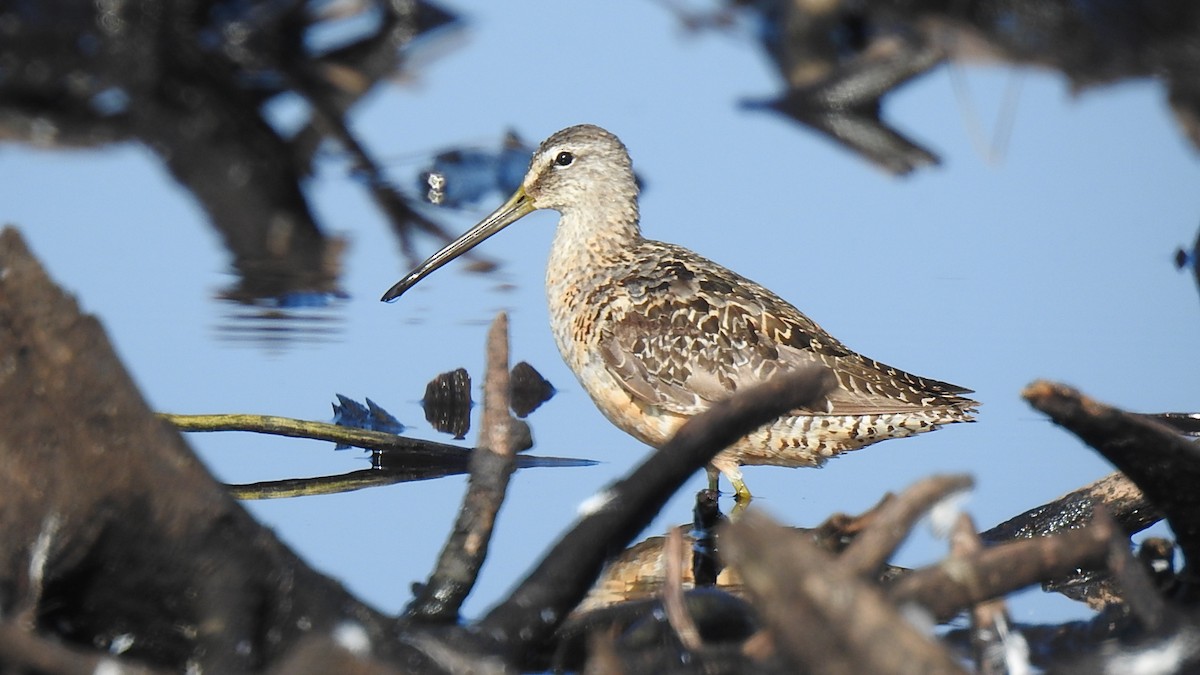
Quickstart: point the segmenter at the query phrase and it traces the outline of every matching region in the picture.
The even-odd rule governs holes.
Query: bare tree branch
[[[747,591],[753,596],[778,650],[796,671],[831,673],[963,673],[962,669],[947,650],[904,618],[876,586],[839,563],[838,559],[752,508],[740,520],[727,526],[722,535],[724,556],[741,571]]]
[[[488,334],[483,423],[479,448],[472,454],[468,487],[454,527],[440,555],[435,571],[405,612],[408,618],[421,621],[448,622],[456,621],[462,604],[475,584],[486,555],[496,516],[504,499],[509,479],[515,467],[511,428],[516,421],[509,415],[508,322],[506,314],[500,313],[493,322]]]
[[[855,537],[838,558],[840,564],[865,577],[875,578],[894,552],[906,538],[918,520],[922,517],[937,503],[955,493],[964,491],[972,487],[975,482],[968,476],[954,476],[936,476],[924,479],[909,487],[902,493],[889,499],[873,511],[873,516],[866,528]]]
[[[1068,574],[1080,567],[1100,567],[1104,564],[1115,530],[1109,521],[1095,521],[1086,528],[1071,530],[1056,535],[1012,541],[985,549],[973,555],[956,558],[953,564],[932,566],[913,571],[897,580],[888,593],[897,604],[912,602],[926,608],[939,620],[947,620],[970,606],[1044,580]]]

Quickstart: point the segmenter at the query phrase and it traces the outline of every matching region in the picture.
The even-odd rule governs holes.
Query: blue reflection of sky
[[[624,138],[649,186],[641,206],[646,235],[684,244],[776,290],[853,348],[901,368],[974,388],[984,405],[979,423],[876,446],[834,461],[825,470],[747,469],[759,506],[795,524],[814,524],[835,510],[854,512],[932,472],[971,472],[979,483],[968,508],[983,528],[1105,474],[1106,463],[1019,401],[1021,387],[1040,376],[1068,382],[1105,401],[1145,412],[1198,408],[1200,303],[1190,277],[1170,265],[1174,248],[1193,239],[1200,219],[1199,163],[1174,126],[1159,87],[1139,82],[1073,97],[1058,76],[1026,72],[1011,139],[1000,162],[988,163],[972,147],[964,111],[943,68],[889,98],[886,118],[944,156],[945,166],[897,181],[779,118],[740,111],[736,101],[776,91],[773,71],[753,45],[739,38],[686,32],[654,3],[511,2],[460,7],[473,23],[462,46],[425,65],[414,82],[382,89],[354,118],[354,127],[377,154],[410,156],[467,143],[490,144],[510,127],[532,141],[579,121],[602,124]],[[335,165],[325,167],[309,187],[325,227],[350,239],[341,327],[334,340],[264,342],[219,340],[225,308],[212,299],[227,278],[228,261],[198,208],[143,149],[126,146],[91,152],[53,153],[2,146],[0,152],[0,220],[19,224],[54,276],[100,317],[153,407],[177,413],[254,412],[327,420],[334,393],[371,397],[420,435],[432,437],[418,404],[429,378],[462,365],[481,383],[485,325],[499,309],[511,312],[513,361],[528,360],[560,391],[531,418],[538,454],[600,458],[597,468],[529,470],[515,476],[480,585],[465,610],[476,615],[497,599],[571,520],[578,503],[643,457],[646,449],[602,420],[553,348],[540,286],[555,216],[538,213],[485,244],[485,254],[505,264],[492,278],[445,268],[391,306],[376,300],[406,269],[389,229],[360,187]],[[455,478],[330,496],[249,504],[249,508],[312,562],[382,609],[398,611],[427,573],[456,510],[465,480]],[[220,433],[189,438],[220,479],[242,482],[352,470],[368,464],[323,443]],[[963,69],[973,102],[989,128],[1011,74],[1007,69]],[[1017,604],[1017,619],[1049,621],[1078,610],[1070,602],[1027,593]],[[704,484],[700,472],[650,529],[690,519],[691,495]],[[897,562],[919,565],[941,555],[944,545],[921,533]],[[456,230],[467,227],[480,212],[445,216]]]

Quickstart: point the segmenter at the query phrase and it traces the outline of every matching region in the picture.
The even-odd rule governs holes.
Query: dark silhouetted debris
[[[428,383],[422,403],[426,419],[437,431],[450,434],[457,440],[464,439],[466,434],[470,429],[470,413],[474,404],[471,398],[471,379],[464,367],[456,370],[440,374]]]
[[[941,52],[931,47],[914,47],[902,41],[893,40],[840,66],[825,77],[806,85],[795,85],[779,98],[763,102],[746,102],[746,107],[770,109],[787,116],[815,130],[893,174],[903,175],[920,168],[939,164],[938,157],[885,124],[880,117],[882,97],[932,68],[943,59]]]
[[[903,175],[919,168],[939,164],[937,156],[890,127],[881,118],[882,100],[887,94],[936,66],[944,57],[944,50],[921,34],[916,26],[905,25],[885,3],[865,3],[842,0],[831,2],[795,2],[785,0],[730,3],[746,8],[755,26],[755,36],[770,57],[787,89],[772,100],[747,102],[747,108],[773,110],[815,130],[892,174]]]
[[[586,664],[593,667],[598,659],[613,658],[627,672],[670,672],[681,660],[693,662],[695,657],[688,654],[667,620],[661,600],[656,598],[629,601],[584,613],[573,614],[555,635],[557,646],[550,665],[557,670],[578,671]],[[696,589],[685,592],[683,599],[686,611],[696,626],[706,654],[704,661],[711,669],[707,672],[745,672],[746,660],[739,647],[760,628],[752,606],[746,599],[711,589]],[[611,641],[598,647],[594,639],[589,643],[588,636],[611,636]],[[723,671],[713,662],[719,659],[726,665]],[[595,672],[622,672],[617,669]],[[599,647],[608,651],[597,654]]]
[[[522,360],[513,367],[510,381],[512,386],[510,391],[512,411],[520,418],[525,418],[557,393],[555,389],[533,366]]]

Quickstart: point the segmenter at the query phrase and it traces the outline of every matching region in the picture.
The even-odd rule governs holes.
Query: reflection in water
[[[138,141],[158,156],[166,170],[197,199],[228,251],[238,282],[225,296],[246,302],[283,297],[292,291],[337,293],[343,241],[324,235],[302,183],[313,174],[316,150],[330,140],[347,150],[359,170],[378,177],[369,153],[346,124],[346,115],[380,83],[391,81],[422,34],[430,38],[461,22],[455,14],[420,0],[404,3],[366,0],[352,3],[316,3],[279,3],[266,10],[264,3],[202,3],[210,12],[171,3],[65,3],[73,9],[48,17],[37,11],[7,12],[0,61],[6,65],[0,83],[0,118],[5,119],[3,137],[47,147],[96,147],[115,142]],[[429,230],[429,223],[408,223],[404,211],[384,207],[404,234],[415,227]],[[291,105],[302,119],[274,117],[270,111]],[[171,40],[162,40],[164,26],[172,27]]]
[[[1154,79],[1166,87],[1168,101],[1187,140],[1200,149],[1200,99],[1193,84],[1200,78],[1200,63],[1193,55],[1200,32],[1200,15],[1192,1],[1180,0],[1155,3],[1083,2],[1076,0],[1010,0],[1000,3],[977,0],[954,2],[865,3],[858,0],[829,0],[822,2],[793,2],[789,0],[731,1],[710,14],[675,10],[687,29],[713,28],[724,31],[749,27],[754,39],[771,60],[787,89],[769,101],[747,102],[750,109],[773,110],[799,122],[889,172],[900,175],[940,163],[935,154],[902,135],[880,117],[885,96],[949,59],[953,66],[978,62],[981,53],[991,60],[1022,66],[1035,65],[1060,71],[1077,90],[1137,78]],[[1016,103],[1016,87],[1006,93],[1006,120],[996,128],[996,140],[1002,145],[1007,137]]]
[[[500,147],[495,150],[470,146],[453,148],[437,153],[429,165],[417,175],[417,191],[425,201],[437,206],[456,209],[474,207],[489,197],[512,194],[521,185],[536,147],[530,144],[511,129],[506,132]],[[640,191],[646,185],[639,174],[634,176]]]
[[[340,342],[344,331],[343,301],[339,299],[330,299],[325,305],[298,307],[268,306],[263,304],[236,304],[222,305],[226,310],[215,327],[215,335],[220,341],[232,344],[253,344],[284,349],[296,343],[325,344]]]
[[[225,486],[234,497],[240,499],[267,499],[339,493],[412,481],[425,480],[468,473],[470,456],[474,450],[447,446],[447,453],[438,457],[408,453],[372,452],[372,468],[331,476],[277,480]],[[596,460],[516,455],[516,468],[559,468],[591,466],[597,464]]]
[[[435,205],[458,208],[474,205],[495,193],[510,193],[520,186],[534,148],[518,136],[515,131],[508,130],[500,147],[496,150],[464,147],[447,150],[436,154],[431,165],[419,174],[418,190],[427,201]]]
[[[470,413],[474,404],[471,398],[471,380],[467,371],[462,367],[453,371],[440,374],[427,384],[425,395],[421,402],[425,412],[426,420],[439,432],[450,434],[457,440],[463,440],[470,427]]]
[[[1200,235],[1198,235],[1190,250],[1187,250],[1181,247],[1177,249],[1175,256],[1175,264],[1178,270],[1191,269],[1198,288],[1200,288],[1200,265],[1196,265],[1197,257],[1200,253]]]

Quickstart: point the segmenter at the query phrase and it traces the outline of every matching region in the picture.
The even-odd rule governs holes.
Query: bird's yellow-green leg
[[[735,501],[739,504],[747,504],[751,501],[752,496],[745,483],[740,477],[730,479],[735,491]]]
[[[709,483],[709,490],[719,491],[719,478],[722,473],[726,474],[734,488],[735,500],[738,504],[749,503],[752,498],[752,496],[742,477],[741,471],[736,466],[731,470],[724,470],[711,464],[706,467]]]

